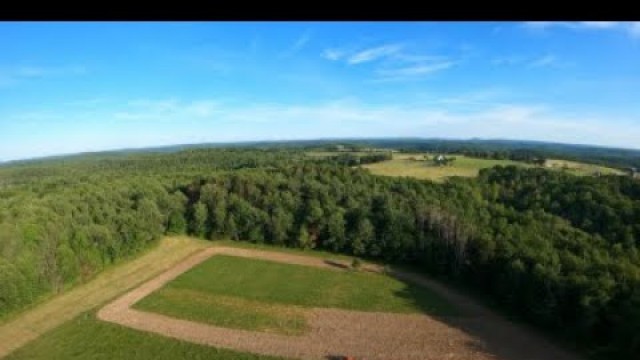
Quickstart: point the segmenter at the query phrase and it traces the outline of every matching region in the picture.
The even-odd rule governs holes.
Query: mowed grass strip
[[[130,289],[168,269],[195,252],[210,246],[208,242],[185,237],[169,237],[160,240],[158,244],[136,258],[111,267],[99,274],[87,283],[79,285],[68,291],[58,295],[23,312],[0,324],[0,358],[50,330],[74,318],[80,314],[104,303],[125,291]]]
[[[283,358],[256,355],[195,344],[131,329],[118,325],[97,320],[93,313],[85,313],[57,328],[22,348],[9,355],[5,360],[50,360],[54,359],[103,360],[164,360],[187,359],[246,360],[278,360]]]
[[[298,307],[265,303],[232,296],[216,295],[206,292],[179,288],[165,287],[137,303],[134,307],[148,311],[159,313],[170,316],[230,328],[244,329],[289,335],[302,335],[308,328],[302,308]]]
[[[404,313],[425,313],[442,316],[454,316],[459,314],[454,307],[431,291],[418,285],[408,284],[384,275],[371,273],[332,270],[224,255],[216,255],[196,267],[186,272],[133,306],[137,309],[159,313],[174,317],[204,322],[220,326],[293,334],[298,334],[307,329],[306,323],[300,322],[301,308],[336,308],[352,310]]]

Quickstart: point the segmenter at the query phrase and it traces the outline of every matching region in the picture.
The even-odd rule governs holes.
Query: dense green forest
[[[222,238],[295,247],[322,249],[412,266],[480,292],[506,312],[545,329],[584,349],[595,357],[629,359],[640,354],[640,181],[625,176],[579,177],[538,168],[499,167],[482,170],[476,179],[453,178],[443,184],[413,179],[374,176],[347,157],[312,159],[299,149],[265,149],[192,149],[175,152],[84,156],[18,163],[0,167],[0,316],[5,316],[69,285],[86,280],[110,264],[140,252],[164,234],[189,234],[209,239]],[[385,153],[365,158],[364,162],[385,160]]]

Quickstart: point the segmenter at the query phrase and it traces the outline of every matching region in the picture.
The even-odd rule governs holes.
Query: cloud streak
[[[536,68],[545,67],[549,67],[555,65],[558,61],[556,56],[551,54],[548,54],[536,59],[529,63],[529,67]]]
[[[491,60],[491,64],[495,66],[517,66],[515,65],[524,66],[530,68],[564,67],[572,64],[562,60],[555,54],[545,54],[543,55],[535,56],[513,55],[497,57]]]
[[[630,37],[640,38],[640,22],[629,22],[607,21],[589,21],[573,22],[559,21],[557,22],[541,21],[535,22],[525,22],[524,26],[529,29],[541,31],[556,28],[563,28],[578,31],[582,30],[601,31],[621,31],[627,33]]]
[[[443,56],[438,56],[412,53],[405,50],[405,46],[400,43],[390,43],[382,45],[354,51],[349,51],[342,49],[332,48],[325,49],[320,56],[332,62],[343,61],[348,65],[360,65],[368,63],[374,64],[373,79],[374,82],[381,82],[420,79],[430,74],[448,69],[456,65],[457,62]]]
[[[543,104],[501,103],[491,101],[487,94],[475,94],[473,111],[461,109],[458,103],[436,103],[407,106],[379,103],[367,103],[352,99],[339,99],[316,104],[256,103],[226,102],[215,99],[180,100],[176,98],[137,100],[92,110],[80,107],[74,112],[63,113],[37,109],[31,112],[11,116],[16,133],[33,132],[34,127],[39,129],[54,119],[63,119],[77,124],[71,134],[58,134],[55,127],[45,132],[47,140],[72,137],[74,141],[44,141],[36,136],[0,144],[0,151],[6,159],[19,158],[21,153],[31,156],[80,151],[94,151],[134,146],[139,147],[198,142],[214,142],[355,137],[402,137],[483,138],[526,139],[615,146],[638,147],[637,140],[640,136],[640,128],[634,126],[640,119],[635,118],[611,120],[609,115],[600,117],[583,114],[565,114]]]
[[[173,98],[155,100],[143,99],[130,101],[124,108],[114,113],[113,118],[120,120],[145,121],[146,120],[165,120],[190,119],[206,118],[214,115],[218,109],[220,102],[209,100],[202,100],[186,102]]]
[[[397,53],[401,50],[402,46],[399,44],[388,44],[382,46],[366,49],[358,52],[352,55],[348,58],[347,63],[352,65],[365,63],[380,59]]]
[[[380,80],[384,81],[397,80],[404,80],[410,78],[422,77],[422,76],[448,69],[456,64],[452,61],[443,61],[441,62],[433,62],[423,63],[423,62],[408,66],[389,69],[381,69],[377,72],[380,77]]]
[[[337,49],[326,49],[321,53],[322,57],[328,60],[333,61],[337,61],[341,59],[345,54],[344,51]]]
[[[286,50],[280,54],[281,58],[293,56],[304,48],[308,44],[311,39],[311,31],[306,31],[300,35],[294,43]]]
[[[71,65],[54,67],[56,66],[44,66],[22,65],[16,65],[18,66],[4,67],[0,67],[0,87],[14,85],[23,81],[27,80],[47,78],[65,77],[70,76],[78,76],[86,74],[88,71],[85,66]]]

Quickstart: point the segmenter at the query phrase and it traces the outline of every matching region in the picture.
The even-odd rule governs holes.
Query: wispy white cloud
[[[77,65],[59,66],[45,66],[23,65],[19,65],[15,66],[0,66],[0,87],[5,87],[19,83],[24,80],[33,79],[53,77],[60,77],[84,75],[89,71],[85,68],[87,67]]]
[[[402,46],[399,44],[388,44],[380,46],[363,50],[351,55],[347,60],[347,63],[352,64],[359,64],[369,62],[392,55],[397,53],[401,50]]]
[[[29,137],[16,141],[0,142],[0,152],[6,160],[23,156],[47,155],[66,152],[91,151],[128,147],[142,147],[183,143],[326,138],[410,136],[452,138],[492,138],[541,140],[638,148],[637,140],[640,136],[637,117],[611,119],[611,113],[598,116],[593,114],[565,113],[545,104],[506,102],[494,102],[495,90],[469,95],[451,102],[417,103],[409,107],[388,103],[367,103],[354,99],[340,99],[316,104],[250,103],[203,99],[184,100],[175,98],[138,100],[109,106],[93,112],[81,107],[76,112],[42,111],[35,109],[29,113],[9,116],[14,127],[11,131],[22,133],[59,119],[78,123],[71,132],[64,130],[67,141],[42,141],[48,139],[62,138],[55,128],[46,133],[47,138]],[[460,101],[466,102],[470,100],[475,103],[471,109],[460,106]]]
[[[547,29],[555,27],[562,27],[572,29],[609,29],[614,28],[619,26],[621,24],[619,22],[611,21],[580,21],[576,22],[556,21],[528,21],[523,24],[527,27],[534,29]]]
[[[14,71],[14,75],[18,77],[31,78],[36,78],[50,76],[82,75],[87,73],[87,69],[82,66],[71,66],[53,67],[31,66],[17,66]]]
[[[209,128],[218,130],[202,141],[225,141],[271,139],[296,139],[328,137],[414,136],[464,138],[472,137],[522,139],[525,133],[527,139],[567,142],[577,142],[603,145],[637,147],[636,139],[640,136],[640,128],[627,126],[639,119],[619,119],[615,122],[610,122],[609,116],[598,117],[581,114],[564,114],[545,104],[508,103],[495,101],[496,90],[490,90],[469,94],[463,98],[410,107],[397,105],[364,103],[354,99],[341,99],[313,105],[295,105],[276,103],[255,103],[250,105],[212,100],[178,101],[171,99],[136,102],[131,104],[148,104],[146,108],[130,109],[126,118],[115,114],[119,119],[140,120],[152,123],[176,121],[185,123],[186,132],[198,137]],[[461,110],[460,102],[474,102],[473,111]],[[174,142],[191,141],[187,139],[174,139]],[[164,111],[153,111],[154,105]],[[325,132],[321,129],[332,129]]]
[[[286,50],[280,54],[280,57],[289,57],[294,55],[301,50],[308,44],[311,39],[311,32],[307,30],[299,36],[293,44]]]
[[[345,52],[339,49],[325,49],[322,53],[322,57],[328,60],[335,61],[340,60],[345,54]]]
[[[493,58],[491,61],[492,64],[498,66],[509,66],[514,65],[521,64],[527,60],[527,57],[520,55],[510,55],[506,56],[501,56]]]
[[[634,22],[630,24],[629,28],[629,32],[632,36],[636,37],[640,37],[640,22]]]
[[[581,21],[583,22],[579,22],[579,25],[586,28],[601,29],[605,29],[617,27],[620,23],[613,21]]]
[[[514,97],[514,91],[511,89],[499,87],[490,87],[467,92],[459,92],[452,96],[440,96],[433,94],[428,94],[425,100],[430,101],[438,105],[453,106],[457,109],[461,110],[468,109],[481,109],[488,106],[504,106],[514,100],[507,101]]]
[[[534,60],[530,62],[528,66],[531,67],[535,68],[542,67],[547,67],[552,66],[558,63],[558,60],[556,56],[551,54],[547,54]]]
[[[423,62],[403,67],[388,69],[381,69],[377,72],[380,77],[378,80],[386,81],[395,80],[404,80],[410,78],[422,77],[422,76],[444,70],[449,69],[456,64],[452,61],[444,61],[440,62]]]
[[[555,28],[562,28],[574,30],[579,30],[608,31],[613,30],[622,31],[633,37],[640,37],[640,22],[603,21],[585,21],[573,22],[559,21],[555,22],[543,21],[538,21],[536,22],[525,22],[524,25],[527,28],[540,31]]]
[[[103,105],[110,101],[111,99],[107,97],[95,96],[97,97],[91,97],[72,100],[65,102],[61,104],[69,107],[94,107],[98,106]]]
[[[154,100],[144,99],[134,100],[127,103],[127,106],[113,114],[114,119],[127,120],[147,120],[158,119],[163,120],[180,118],[184,119],[195,118],[203,118],[212,116],[219,107],[219,102],[208,100],[203,100],[187,102],[180,101],[176,98]]]
[[[456,65],[458,63],[445,56],[439,55],[423,54],[407,51],[405,45],[401,43],[390,43],[358,50],[348,50],[336,48],[328,48],[323,51],[322,57],[331,61],[342,61],[346,64],[351,65],[357,65],[367,63],[374,63],[373,77],[372,82],[381,82],[403,80],[411,80],[418,79],[430,74],[448,69]]]
[[[560,67],[566,67],[572,65],[570,62],[564,61],[554,54],[543,54],[538,56],[528,55],[529,56],[521,55],[515,55],[499,56],[492,59],[490,64],[497,66],[524,66],[530,68]]]

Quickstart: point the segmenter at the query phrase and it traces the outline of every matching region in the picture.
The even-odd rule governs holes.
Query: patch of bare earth
[[[334,309],[312,309],[306,314],[311,330],[300,336],[291,336],[219,327],[132,309],[132,305],[214,254],[223,254],[333,269],[338,269],[335,265],[321,259],[290,254],[235,248],[215,247],[205,249],[104,307],[98,313],[98,318],[136,329],[200,344],[262,354],[307,359],[326,359],[332,356],[350,355],[360,359],[412,359],[421,360],[450,359],[559,360],[573,360],[579,358],[560,349],[524,327],[505,320],[453,290],[422,276],[408,272],[394,271],[392,276],[428,287],[446,299],[469,316],[461,317],[436,317],[419,314],[399,314],[350,311]],[[367,265],[366,269],[370,271],[381,271],[379,267]]]

